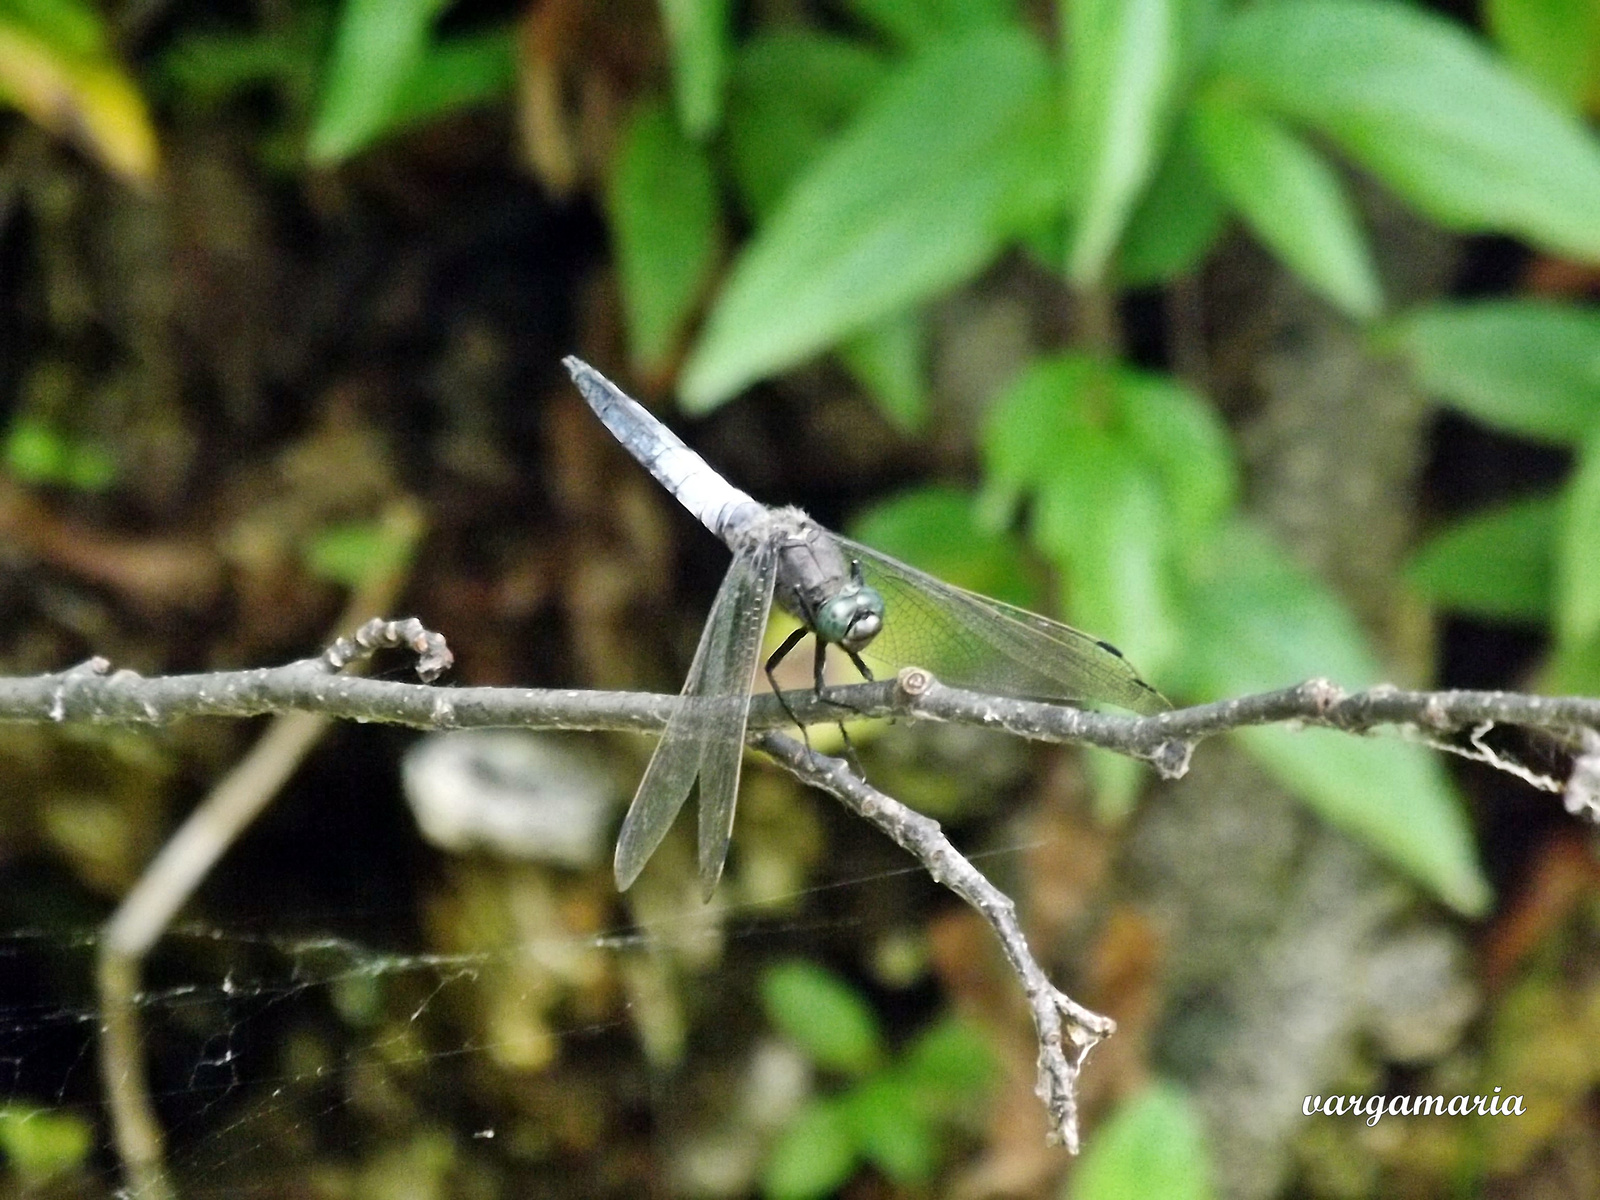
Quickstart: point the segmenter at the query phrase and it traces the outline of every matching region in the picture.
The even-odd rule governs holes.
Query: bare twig
[[[450,665],[444,639],[413,620],[367,622],[352,641],[342,639],[320,656],[274,668],[149,679],[96,658],[59,674],[0,680],[0,721],[158,723],[194,716],[293,714],[257,748],[268,762],[245,761],[217,790],[249,794],[224,820],[205,805],[168,846],[107,927],[100,972],[105,997],[106,1081],[121,1151],[138,1195],[171,1195],[161,1164],[161,1134],[143,1085],[135,1009],[138,962],[211,865],[274,793],[327,719],[346,718],[436,730],[494,727],[659,731],[674,711],[675,696],[566,690],[451,688],[365,679],[339,672],[379,647],[406,647],[418,656],[418,673],[430,680]],[[1058,1139],[1075,1151],[1078,1144],[1075,1081],[1089,1050],[1114,1030],[1110,1019],[1082,1007],[1052,986],[1027,949],[1011,902],[954,850],[935,823],[864,783],[843,762],[816,754],[775,730],[794,721],[834,723],[841,700],[862,715],[984,725],[1036,740],[1090,744],[1148,761],[1166,778],[1184,775],[1194,746],[1208,737],[1251,726],[1293,721],[1360,733],[1390,724],[1421,740],[1507,769],[1514,764],[1485,746],[1482,735],[1492,724],[1538,730],[1572,746],[1575,757],[1564,796],[1568,810],[1600,820],[1600,703],[1598,699],[1471,691],[1420,692],[1382,686],[1348,694],[1326,680],[1147,717],[1119,716],[944,687],[925,671],[908,667],[896,680],[832,689],[826,702],[808,692],[754,698],[750,716],[751,740],[803,780],[828,791],[919,858],[933,877],[974,905],[993,925],[1028,997],[1040,1041],[1039,1089]],[[1444,740],[1466,730],[1466,748]]]
[[[754,743],[804,782],[832,794],[857,815],[873,823],[922,863],[929,876],[961,897],[991,923],[1023,988],[1034,1020],[1039,1048],[1036,1092],[1045,1105],[1051,1124],[1051,1139],[1077,1154],[1079,1143],[1076,1079],[1090,1050],[1115,1030],[1114,1020],[1081,1006],[1051,984],[1029,949],[1016,917],[1015,903],[980,873],[945,837],[938,822],[911,809],[860,780],[843,760],[821,755],[784,734],[768,732],[759,736]]]

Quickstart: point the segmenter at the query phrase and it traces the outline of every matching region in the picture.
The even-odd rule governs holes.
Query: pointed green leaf
[[[1138,201],[1155,170],[1169,130],[1181,48],[1176,0],[1078,0],[1066,7],[1070,53],[1067,122],[1067,170],[1078,202],[1066,272],[1082,288],[1099,283]]]
[[[1218,698],[1268,690],[1323,676],[1348,689],[1377,683],[1380,672],[1352,615],[1330,591],[1289,561],[1273,541],[1243,522],[1235,523],[1192,559],[1185,604],[1183,692],[1196,698]],[[1237,736],[1263,765],[1334,825],[1358,837],[1465,914],[1482,913],[1491,897],[1479,867],[1469,825],[1436,757],[1420,746],[1385,736],[1358,738],[1344,733],[1271,727],[1241,731]]]
[[[1247,7],[1227,25],[1215,63],[1221,77],[1240,84],[1259,106],[1329,135],[1362,165],[1439,222],[1464,231],[1504,231],[1589,261],[1600,259],[1600,146],[1581,124],[1546,101],[1462,29],[1417,8],[1387,0],[1298,0]]]
[[[1405,579],[1436,605],[1449,610],[1484,618],[1542,623],[1552,613],[1553,579],[1560,505],[1556,496],[1542,495],[1518,500],[1473,514],[1436,535],[1417,554],[1406,568]]]
[[[1528,300],[1433,305],[1398,321],[1390,337],[1422,385],[1454,407],[1497,428],[1536,440],[1568,445],[1581,440],[1600,423],[1600,313],[1577,306]]]
[[[846,6],[902,49],[919,50],[942,39],[961,34],[986,25],[1001,25],[1015,20],[1015,0],[847,0]]]
[[[730,165],[743,202],[753,216],[762,221],[775,210],[792,182],[816,160],[883,82],[889,70],[887,62],[860,42],[806,30],[783,30],[757,35],[740,48],[733,70],[727,128]]]
[[[608,199],[632,358],[642,373],[657,371],[669,360],[715,266],[718,240],[718,215],[714,179],[703,149],[681,133],[671,113],[661,104],[642,107],[623,139]]]
[[[1202,1121],[1190,1097],[1174,1084],[1154,1083],[1124,1100],[1102,1126],[1091,1132],[1082,1161],[1063,1192],[1063,1200],[1208,1200],[1214,1194],[1210,1178],[1211,1170]]]
[[[1115,397],[1119,424],[1135,453],[1157,473],[1165,501],[1165,519],[1178,539],[1193,540],[1209,534],[1214,526],[1234,507],[1239,489],[1239,479],[1230,436],[1214,405],[1171,377],[1122,368],[1118,373]]]
[[[843,1109],[853,1134],[853,1140],[865,1158],[879,1167],[894,1182],[904,1187],[926,1182],[938,1163],[939,1145],[929,1121],[908,1081],[896,1073],[883,1073],[863,1082],[846,1099]]]
[[[1313,149],[1278,122],[1217,89],[1199,98],[1190,113],[1194,138],[1216,188],[1238,209],[1254,233],[1305,281],[1348,314],[1361,319],[1372,318],[1382,306],[1381,290],[1364,236],[1338,176]]]
[[[485,103],[510,93],[516,81],[515,47],[511,30],[501,29],[447,39],[426,50],[406,83],[388,123],[391,130],[419,124],[456,110]]]
[[[1580,451],[1574,474],[1567,484],[1556,566],[1556,627],[1559,640],[1564,646],[1581,646],[1600,636],[1600,427],[1596,428]]]
[[[1600,88],[1600,7],[1588,0],[1486,0],[1482,10],[1490,33],[1508,58],[1546,95],[1569,110],[1580,112]]]
[[[683,371],[681,399],[692,411],[706,411],[761,376],[789,367],[871,324],[953,286],[982,269],[1015,234],[1060,200],[1059,172],[1045,170],[1051,123],[1049,73],[1043,50],[1021,30],[997,27],[941,44],[914,59],[878,92],[853,126],[790,188],[781,207],[761,229],[736,264]]]
[[[915,432],[921,428],[926,418],[927,393],[923,368],[926,346],[925,328],[920,313],[909,310],[879,322],[851,338],[840,347],[839,354],[846,367],[864,385],[893,424],[904,432]]]
[[[1194,271],[1221,236],[1226,224],[1226,206],[1209,179],[1186,125],[1173,132],[1168,152],[1130,219],[1117,259],[1117,279],[1127,285],[1137,287],[1164,283],[1174,278]]]
[[[326,72],[324,90],[309,136],[308,155],[313,163],[324,164],[344,158],[366,145],[389,126],[392,112],[399,106],[403,88],[424,58],[433,21],[444,6],[444,0],[346,0],[341,11],[331,59]]]
[[[722,97],[728,54],[728,0],[659,0],[673,60],[673,88],[679,122],[690,138],[700,142],[714,132],[721,119]]]
[[[1022,547],[1014,537],[981,527],[976,520],[974,499],[969,493],[950,487],[926,486],[883,501],[859,516],[851,525],[849,533],[857,539],[952,584],[1023,607],[1030,607],[1037,598],[1021,567]]]

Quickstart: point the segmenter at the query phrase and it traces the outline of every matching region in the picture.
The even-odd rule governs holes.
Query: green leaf
[[[1310,147],[1280,123],[1217,89],[1199,97],[1190,113],[1194,138],[1217,189],[1234,205],[1261,240],[1310,285],[1351,316],[1368,320],[1382,308],[1382,294],[1366,241],[1337,174]]]
[[[389,127],[392,112],[400,105],[403,88],[423,61],[433,21],[446,0],[345,0],[340,16],[324,90],[308,139],[308,156],[314,164],[326,164],[342,159],[368,144]]]
[[[0,1150],[22,1184],[23,1195],[32,1187],[79,1170],[86,1166],[94,1145],[94,1130],[91,1123],[79,1115],[31,1107],[20,1103],[0,1104]]]
[[[1078,0],[1066,7],[1066,41],[1071,50],[1067,104],[1067,171],[1077,195],[1077,213],[1067,265],[1068,276],[1082,288],[1100,283],[1130,217],[1159,160],[1168,131],[1181,51],[1176,0]]]
[[[990,25],[1001,25],[1015,20],[1015,0],[847,0],[847,7],[863,20],[875,27],[902,49],[919,50],[941,39]]]
[[[1043,51],[1033,39],[1016,28],[987,29],[927,50],[887,81],[852,127],[796,182],[737,262],[681,377],[682,400],[691,411],[705,412],[757,378],[793,365],[851,334],[961,282],[981,270],[1011,237],[1060,201],[1060,173],[1047,169],[1051,124],[1049,70]]]
[[[857,1158],[851,1127],[839,1103],[830,1101],[811,1101],[781,1133],[769,1156],[762,1178],[762,1194],[769,1200],[813,1200],[835,1191],[854,1174]]]
[[[891,317],[854,336],[840,346],[839,354],[846,367],[866,388],[892,423],[904,432],[917,432],[926,420],[927,393],[923,368],[926,351],[926,333],[920,312],[908,311]]]
[[[934,1113],[946,1113],[969,1107],[993,1086],[999,1075],[999,1068],[991,1042],[982,1031],[970,1022],[959,1018],[946,1018],[937,1022],[916,1038],[906,1052],[899,1070],[922,1104]]]
[[[670,111],[661,104],[648,104],[637,113],[622,141],[609,193],[609,210],[633,361],[642,374],[655,373],[670,359],[715,267],[718,243],[718,214],[713,173],[702,148],[682,135]]]
[[[1600,422],[1600,313],[1573,305],[1528,300],[1433,305],[1399,321],[1390,336],[1420,384],[1460,410],[1488,424],[1523,437],[1566,445],[1583,440]]]
[[[1560,502],[1557,497],[1542,494],[1480,511],[1439,533],[1419,551],[1406,568],[1406,580],[1437,606],[1479,617],[1540,623],[1548,619],[1553,609],[1553,581]]]
[[[1566,646],[1580,646],[1593,641],[1600,632],[1600,428],[1596,429],[1581,449],[1573,475],[1566,486],[1556,565],[1556,628],[1559,641]]]
[[[1198,698],[1218,698],[1269,690],[1321,676],[1349,689],[1377,683],[1380,671],[1353,616],[1329,590],[1291,563],[1273,541],[1241,520],[1191,554],[1180,675],[1185,693]],[[1359,838],[1465,914],[1482,913],[1491,895],[1479,868],[1470,828],[1437,759],[1422,747],[1387,737],[1358,738],[1330,731],[1259,728],[1236,735],[1264,766],[1332,824]]]
[[[1103,1126],[1091,1132],[1082,1161],[1062,1195],[1075,1200],[1205,1200],[1214,1195],[1209,1154],[1199,1113],[1187,1094],[1175,1085],[1155,1082],[1122,1102]]]
[[[822,153],[885,79],[889,64],[861,43],[805,30],[785,30],[757,35],[741,48],[733,69],[727,129],[731,170],[745,206],[757,219],[765,219],[778,205],[792,181]]]
[[[853,1140],[865,1158],[880,1167],[891,1180],[904,1187],[926,1182],[938,1164],[939,1147],[928,1119],[907,1083],[896,1074],[883,1074],[869,1079],[852,1091],[844,1101],[844,1111],[853,1133]]]
[[[882,1062],[882,1048],[876,1018],[859,993],[831,973],[798,959],[766,970],[761,981],[761,997],[769,1019],[819,1066],[853,1075],[863,1074]]]
[[[854,538],[955,585],[1023,607],[1036,601],[1036,593],[1022,569],[1022,547],[1014,537],[987,529],[977,521],[974,497],[965,491],[941,486],[924,486],[882,502],[858,516],[848,530]]]
[[[126,182],[144,188],[154,183],[159,156],[156,132],[139,86],[109,48],[101,18],[92,6],[65,0],[11,0],[0,9],[0,108],[14,107],[52,135],[72,140]]]
[[[55,48],[59,53],[86,58],[107,55],[111,49],[103,20],[96,6],[86,0],[5,0],[0,5],[0,23],[17,26],[28,30]]]
[[[1117,279],[1130,286],[1151,286],[1195,271],[1225,229],[1227,211],[1224,202],[1210,182],[1186,126],[1181,126],[1171,138],[1168,152],[1129,221],[1117,261]]]
[[[381,573],[397,573],[415,548],[411,531],[394,528],[382,521],[340,524],[318,531],[306,546],[304,555],[308,569],[319,578],[353,588],[364,584]]]
[[[451,38],[425,50],[404,86],[389,117],[385,132],[421,124],[451,112],[497,100],[511,91],[516,79],[515,47],[511,30],[501,29]]]
[[[1464,31],[1419,9],[1385,0],[1299,0],[1295,2],[1253,5],[1239,13],[1227,26],[1215,62],[1221,77],[1239,83],[1259,106],[1329,135],[1360,163],[1433,218],[1461,231],[1508,231],[1543,247],[1592,261],[1600,256],[1600,153],[1591,134],[1571,116],[1554,108]]]
[[[1117,373],[1115,399],[1119,425],[1132,449],[1158,476],[1165,501],[1165,520],[1178,540],[1195,540],[1207,536],[1236,504],[1240,486],[1230,435],[1215,407],[1187,387],[1169,377],[1124,368]]]
[[[702,141],[715,131],[721,117],[722,95],[728,56],[728,0],[659,0],[672,54],[674,93],[679,123],[693,140]]]
[[[1600,81],[1600,9],[1590,0],[1486,0],[1483,11],[1488,29],[1508,58],[1550,98],[1573,112],[1581,112]]]
[[[1147,677],[1159,681],[1179,639],[1165,567],[1170,533],[1156,479],[1123,443],[1095,430],[1068,451],[1064,447],[1057,471],[1039,490],[1033,528],[1035,543],[1065,569],[1069,614],[1075,624],[1115,643]]]

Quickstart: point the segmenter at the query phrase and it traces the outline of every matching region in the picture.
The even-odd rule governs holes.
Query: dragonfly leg
[[[807,727],[799,719],[785,698],[775,675],[776,668],[809,632],[804,626],[794,630],[766,661],[765,672],[771,687],[780,705],[791,721],[799,727],[804,742],[808,751],[810,747]]]
[[[859,712],[854,706],[844,702],[831,699],[826,693],[825,674],[825,660],[827,644],[819,637],[816,642],[816,651],[814,661],[814,689],[818,698],[828,704]],[[845,759],[859,778],[865,779],[865,772],[856,754],[855,748],[846,728],[842,722],[837,722],[836,726],[841,734]],[[857,655],[847,650],[855,661]]]

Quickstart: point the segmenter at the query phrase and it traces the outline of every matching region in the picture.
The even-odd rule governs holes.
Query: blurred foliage
[[[1101,1127],[1062,1195],[1062,1200],[1156,1200],[1208,1200],[1214,1193],[1210,1178],[1204,1135],[1198,1113],[1183,1090],[1169,1083],[1153,1083],[1123,1101]]]
[[[0,4],[0,103],[17,109],[54,134],[71,137],[106,168],[133,185],[146,186],[153,182],[158,160],[157,138],[142,94],[112,50],[97,6],[84,0],[7,0]]]
[[[770,967],[762,977],[761,996],[769,1020],[817,1067],[850,1080],[845,1089],[810,1098],[793,1116],[772,1147],[763,1178],[763,1193],[773,1200],[810,1200],[832,1193],[848,1181],[862,1163],[872,1164],[897,1185],[911,1187],[927,1183],[947,1152],[949,1138],[940,1128],[957,1123],[962,1115],[978,1111],[997,1070],[985,1039],[968,1024],[950,1018],[933,1024],[897,1055],[887,1053],[873,1010],[859,993],[834,975],[808,962],[793,961]]]
[[[41,1186],[58,1177],[70,1175],[86,1165],[94,1145],[94,1131],[91,1123],[78,1114],[37,1109],[14,1103],[0,1104],[0,1153],[22,1181],[24,1190]]]

